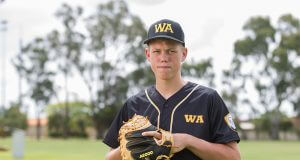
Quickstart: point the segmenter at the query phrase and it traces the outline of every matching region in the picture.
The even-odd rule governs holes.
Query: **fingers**
[[[147,132],[143,132],[142,135],[145,136],[151,136],[157,139],[161,139],[162,137],[161,133],[160,133],[156,131],[145,131]]]

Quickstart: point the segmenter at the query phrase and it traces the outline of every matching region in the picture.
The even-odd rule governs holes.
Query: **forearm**
[[[195,137],[190,135],[184,135],[186,136],[187,144],[186,148],[188,149],[196,155],[201,158],[207,160],[221,160],[219,159],[226,160],[240,160],[240,153],[237,145],[236,142],[232,142],[227,144],[221,144],[211,143],[201,139]]]
[[[121,155],[121,153],[119,147],[115,149],[111,149],[111,151],[110,151],[106,154],[106,158],[104,159],[109,160],[122,160]]]

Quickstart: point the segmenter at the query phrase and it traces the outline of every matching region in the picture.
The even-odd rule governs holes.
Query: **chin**
[[[172,79],[173,77],[169,75],[163,74],[165,75],[160,75],[158,76],[160,80],[164,80],[167,81]]]

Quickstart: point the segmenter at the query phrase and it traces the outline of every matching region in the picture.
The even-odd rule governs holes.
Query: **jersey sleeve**
[[[210,95],[211,100],[209,116],[210,126],[211,138],[214,143],[221,143],[223,144],[228,143],[234,141],[239,142],[240,140],[239,136],[236,130],[236,128],[231,115],[230,114],[227,107],[222,99],[216,91],[215,91]]]
[[[103,140],[103,142],[112,148],[116,148],[120,145],[118,140],[118,136],[119,130],[124,122],[128,121],[128,114],[127,101],[120,110],[114,119]]]

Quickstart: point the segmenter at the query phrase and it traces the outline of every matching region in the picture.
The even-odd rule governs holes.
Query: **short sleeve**
[[[214,92],[210,95],[210,101],[209,118],[210,124],[211,140],[215,143],[221,143],[223,144],[228,143],[234,141],[239,142],[240,140],[239,136],[237,132],[232,118],[229,112],[227,107],[222,99],[216,91],[212,91]]]
[[[110,127],[103,140],[103,142],[112,148],[117,148],[119,145],[118,136],[119,130],[124,122],[128,121],[128,114],[127,109],[128,111],[127,104],[128,103],[125,103],[118,113],[117,115],[114,119]]]

